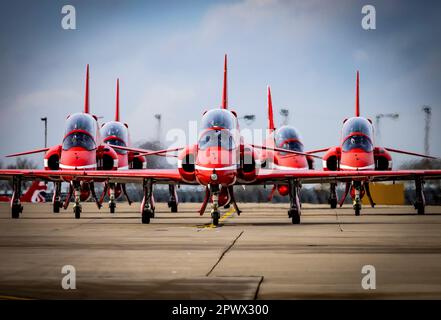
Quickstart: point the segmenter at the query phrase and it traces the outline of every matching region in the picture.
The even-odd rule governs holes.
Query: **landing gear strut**
[[[353,207],[355,212],[355,215],[358,216],[360,215],[361,207],[361,196],[362,186],[360,181],[353,181],[354,195],[353,203]]]
[[[338,199],[337,200],[336,188],[337,184],[335,183],[330,183],[330,194],[328,199],[328,203],[329,203],[331,208],[334,209],[337,207]]]
[[[289,190],[290,204],[290,208],[288,211],[288,216],[292,219],[292,223],[295,224],[300,224],[301,208],[300,202],[299,195],[300,186],[298,181],[294,180],[289,180]]]
[[[169,197],[168,206],[171,210],[172,213],[174,213],[178,212],[178,198],[176,190],[176,186],[173,184],[169,184]]]
[[[18,219],[23,210],[23,207],[20,202],[21,190],[21,182],[20,178],[13,177],[13,193],[11,201],[11,217],[14,219]]]
[[[423,188],[424,182],[421,178],[417,177],[415,180],[416,198],[416,202],[415,200],[414,206],[417,211],[418,215],[424,215],[425,213],[425,198]]]
[[[366,194],[370,203],[372,208],[374,208],[376,204],[374,202],[371,195],[370,191],[370,187],[368,182],[365,182],[364,184],[364,188],[366,192]]]
[[[115,199],[115,183],[109,183],[109,187],[110,191],[109,196],[109,208],[111,214],[115,213],[116,206]]]
[[[55,182],[54,185],[54,193],[52,201],[53,205],[53,212],[55,213],[59,213],[62,206],[61,195],[60,197],[61,191],[61,182]]]
[[[220,217],[219,204],[218,205],[219,194],[220,192],[219,185],[210,185],[210,190],[212,197],[212,204],[211,211],[212,223],[214,226],[218,226]]]
[[[152,199],[153,183],[152,179],[145,179],[143,183],[143,187],[144,191],[143,199],[141,205],[142,223],[145,224],[149,224],[152,217],[154,217],[154,209],[152,205]]]
[[[81,203],[81,185],[80,183],[76,181],[71,181],[74,194],[74,203],[73,210],[75,215],[75,219],[80,219],[82,210]]]

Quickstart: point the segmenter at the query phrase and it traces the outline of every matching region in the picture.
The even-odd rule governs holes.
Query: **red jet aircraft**
[[[398,153],[433,159],[437,159],[436,157],[405,151],[389,148],[374,146],[374,128],[371,120],[360,116],[359,85],[359,73],[357,70],[356,83],[356,93],[355,116],[344,120],[341,135],[341,142],[340,146],[322,149],[308,152],[310,154],[324,152],[323,161],[323,169],[326,171],[367,171],[371,170],[386,171],[392,170],[392,158],[390,152]],[[370,194],[369,181],[352,181],[346,183],[346,189],[344,195],[340,201],[339,205],[342,206],[348,194],[352,196],[355,215],[359,215],[361,210],[361,200],[366,193],[372,207],[376,206]],[[425,206],[425,200],[422,186],[423,182],[420,176],[415,176],[416,196],[415,208],[419,214],[424,214]],[[332,209],[337,207],[336,183],[331,183],[331,189],[329,201]]]
[[[116,170],[118,167],[118,154],[110,147],[102,143],[100,135],[97,117],[90,114],[89,91],[89,66],[87,64],[84,111],[81,113],[76,113],[68,116],[65,125],[65,132],[62,144],[46,148],[13,154],[6,157],[12,157],[42,152],[46,152],[44,159],[44,169],[49,171],[60,170]],[[70,181],[70,188],[64,204],[64,209],[68,209],[67,208],[73,193],[75,199],[74,212],[76,217],[80,218],[81,208],[80,202],[85,201],[92,195],[99,209],[101,205],[95,193],[93,181]],[[12,216],[17,219],[22,210],[19,199],[17,195],[20,182],[20,178],[16,177],[15,187],[12,202]],[[62,204],[60,195],[61,191],[61,181],[56,181],[55,184],[53,202],[53,211],[58,213]]]
[[[299,152],[304,152],[304,147],[297,130],[293,127],[288,125],[284,125],[279,128],[275,129],[271,91],[269,85],[267,89],[268,119],[268,136],[265,145],[271,148],[276,147]],[[286,153],[277,151],[263,150],[261,160],[261,166],[278,170],[304,170],[313,169],[314,161],[313,157]],[[273,187],[268,200],[271,201],[276,191],[282,196],[287,196],[289,192],[287,184],[278,184],[273,186]]]
[[[408,180],[439,179],[441,175],[441,170],[415,170],[381,171],[375,170],[361,171],[357,170],[337,171],[297,170],[291,169],[287,170],[267,169],[259,167],[255,160],[260,158],[261,150],[268,150],[306,156],[310,154],[280,148],[245,144],[238,130],[238,122],[236,112],[228,110],[227,95],[227,70],[225,56],[224,83],[221,108],[208,111],[203,114],[201,130],[197,144],[157,151],[147,151],[143,155],[166,154],[179,151],[178,160],[178,168],[174,169],[109,170],[96,170],[92,171],[82,170],[49,171],[41,170],[0,170],[0,178],[12,180],[15,192],[13,204],[19,204],[20,186],[18,182],[22,179],[41,179],[51,181],[70,181],[77,184],[83,181],[93,182],[124,183],[134,182],[142,183],[144,192],[143,200],[141,204],[141,223],[149,223],[153,212],[150,200],[155,183],[168,184],[172,183],[185,184],[198,184],[206,187],[206,196],[199,214],[204,213],[207,203],[211,202],[211,213],[213,224],[218,225],[220,216],[219,206],[232,202],[238,213],[240,212],[235,204],[233,190],[233,185],[248,185],[287,184],[290,198],[290,206],[288,213],[294,225],[300,223],[301,207],[298,191],[301,184],[307,183],[346,182],[356,181],[361,184],[367,181]],[[127,147],[113,146],[130,152],[132,149]]]

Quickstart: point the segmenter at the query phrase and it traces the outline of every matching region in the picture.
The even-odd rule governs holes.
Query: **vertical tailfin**
[[[360,110],[359,93],[359,72],[357,69],[356,84],[356,103],[355,116],[358,117],[360,116]]]
[[[274,123],[273,108],[272,103],[271,90],[269,85],[268,84],[267,90],[267,94],[268,112],[268,128],[270,131],[270,132],[274,131],[275,128]]]
[[[227,54],[225,54],[224,61],[224,73],[223,86],[222,99],[222,103],[221,108],[223,109],[227,109],[228,107],[228,100],[227,81]]]
[[[86,81],[85,98],[84,114],[85,113],[89,113],[89,79],[89,64],[87,64]]]
[[[116,108],[115,117],[115,121],[120,121],[119,108],[119,77],[117,80],[116,97]]]

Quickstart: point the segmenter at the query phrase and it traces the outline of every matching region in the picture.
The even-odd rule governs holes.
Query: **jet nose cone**
[[[375,168],[373,153],[361,151],[354,151],[356,150],[350,152],[342,153],[340,164],[340,169],[345,170],[374,170]]]
[[[96,169],[96,154],[94,150],[93,151],[77,148],[69,150],[63,150],[61,155],[60,162],[60,168],[67,170],[85,170]]]

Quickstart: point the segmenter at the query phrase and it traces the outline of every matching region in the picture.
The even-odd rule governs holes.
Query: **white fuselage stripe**
[[[354,167],[340,164],[340,169],[351,170],[371,170],[375,169],[375,164],[369,165],[370,166],[360,167]]]
[[[233,165],[225,167],[215,167],[217,168],[211,167],[207,167],[196,165],[195,164],[195,169],[198,170],[208,170],[210,171],[214,170],[218,171],[233,170],[237,170],[237,165]]]
[[[274,164],[274,169],[283,170],[300,170],[305,171],[303,170],[308,170],[309,168],[308,166],[300,168],[296,167],[282,166]]]
[[[73,166],[65,165],[60,163],[59,166],[60,168],[65,169],[90,169],[97,168],[97,165],[95,164],[88,165],[82,166]]]

